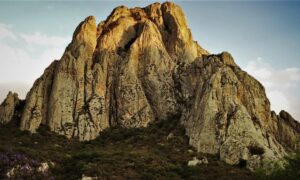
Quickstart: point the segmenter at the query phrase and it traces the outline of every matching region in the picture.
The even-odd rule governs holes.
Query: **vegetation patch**
[[[297,151],[297,152],[290,156],[285,158],[286,162],[287,162],[285,167],[283,169],[280,162],[277,163],[271,172],[269,171],[268,173],[268,169],[264,170],[263,169],[256,171],[257,179],[266,180],[298,180],[300,176],[300,170],[299,172],[300,162],[300,151]]]
[[[124,128],[109,128],[100,133],[99,137],[92,141],[84,142],[79,142],[73,139],[68,139],[63,136],[57,135],[51,132],[45,127],[39,128],[38,133],[34,134],[24,131],[20,131],[13,125],[9,125],[0,128],[0,157],[9,152],[12,156],[19,154],[38,163],[43,162],[53,162],[54,165],[49,167],[49,173],[45,176],[32,176],[31,179],[80,179],[82,175],[104,179],[255,179],[255,175],[245,168],[234,167],[219,161],[219,157],[197,153],[193,147],[189,146],[188,139],[185,135],[184,128],[181,126],[177,117],[172,117],[167,120],[156,122],[145,128],[128,129]],[[187,166],[187,162],[194,157],[206,157],[209,163],[191,167]],[[1,163],[1,177],[5,177],[5,174],[10,166]],[[16,161],[16,165],[23,163]],[[22,179],[26,179],[25,175]]]

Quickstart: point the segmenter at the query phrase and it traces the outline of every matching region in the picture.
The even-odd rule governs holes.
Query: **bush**
[[[103,179],[199,179],[199,177],[210,177],[210,179],[226,176],[228,172],[234,172],[229,178],[240,177],[244,178],[250,176],[248,170],[230,166],[219,162],[217,157],[212,157],[209,161],[209,165],[202,165],[195,167],[187,167],[187,162],[195,156],[203,156],[195,151],[191,153],[187,151],[194,148],[189,145],[189,140],[185,134],[184,127],[180,124],[179,115],[175,116],[171,116],[167,119],[153,122],[148,128],[124,128],[120,127],[114,128],[109,128],[101,132],[99,136],[94,140],[86,142],[81,142],[61,136],[49,131],[47,127],[42,126],[38,129],[38,133],[33,134],[21,131],[16,127],[0,127],[0,153],[12,152],[16,154],[22,154],[28,158],[38,162],[53,161],[55,165],[50,167],[50,171],[56,179],[80,179],[83,175],[94,177],[100,177]],[[10,166],[4,165],[6,158],[2,157],[3,161],[0,165],[0,179],[4,179],[5,173]],[[24,174],[17,178],[28,179],[28,175]],[[171,139],[166,138],[171,132],[173,135]],[[42,177],[38,179],[48,179]],[[2,168],[3,166],[7,169]]]
[[[300,176],[300,170],[299,172],[300,164],[300,151],[297,151],[295,154],[287,157],[285,159],[287,162],[285,167],[283,168],[280,166],[276,166],[271,172],[267,172],[264,170],[260,170],[257,172],[258,179],[267,180],[283,180],[281,179],[290,180],[298,180]]]
[[[24,154],[8,152],[5,153],[0,153],[0,178],[3,179],[7,179],[6,175],[9,171],[10,173],[10,179],[54,179],[54,177],[47,171],[43,172],[39,171],[39,167],[42,163],[38,161],[30,158]]]

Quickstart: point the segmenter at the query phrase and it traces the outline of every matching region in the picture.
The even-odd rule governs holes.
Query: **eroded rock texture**
[[[181,120],[185,127],[191,143],[198,151],[211,154],[219,154],[221,159],[230,164],[238,164],[245,161],[250,169],[263,165],[266,161],[280,158],[292,149],[293,142],[299,133],[299,124],[290,117],[287,113],[283,112],[278,116],[270,111],[270,103],[266,96],[264,88],[260,83],[238,67],[229,53],[224,52],[218,55],[211,55],[194,41],[181,8],[173,3],[168,2],[162,4],[156,3],[143,8],[137,8],[129,9],[123,6],[114,9],[107,19],[97,25],[94,17],[87,17],[75,30],[72,40],[61,59],[52,63],[35,83],[26,98],[26,102],[21,121],[21,129],[35,132],[41,124],[46,125],[53,131],[71,138],[77,138],[82,141],[96,138],[100,131],[111,126],[136,127],[145,127],[152,121],[165,119],[175,114],[182,114]]]
[[[16,115],[18,114],[15,112],[17,109],[17,107],[20,103],[20,101],[18,97],[18,94],[10,92],[7,95],[6,99],[4,100],[0,106],[0,124],[5,124],[9,123],[13,118],[15,114]]]
[[[182,118],[187,130],[187,133],[190,138],[190,143],[202,152],[212,154],[219,154],[221,159],[230,164],[238,164],[242,162],[250,162],[246,165],[251,169],[264,165],[263,162],[272,161],[286,155],[286,151],[281,142],[284,142],[277,135],[283,132],[276,130],[274,131],[273,127],[279,124],[272,119],[270,108],[270,104],[266,96],[264,88],[260,83],[243,71],[234,63],[233,59],[229,53],[223,53],[218,55],[209,55],[197,59],[191,64],[184,69],[186,75],[181,79],[188,79],[183,81],[184,87],[188,87],[184,83],[189,82],[193,82],[192,90],[188,89],[186,91],[195,92],[192,96],[191,101],[187,100],[190,105],[187,109]],[[295,135],[300,132],[296,130],[290,131]],[[295,129],[286,124],[287,128]]]
[[[37,80],[27,96],[27,100],[21,123],[21,129],[34,131],[42,124],[48,125],[51,130],[67,136],[86,140],[94,139],[100,131],[110,126],[117,125],[128,127],[143,127],[156,119],[165,119],[171,114],[177,113],[179,106],[177,102],[175,86],[173,76],[173,71],[178,63],[190,63],[196,58],[208,53],[193,40],[182,11],[178,6],[172,3],[161,4],[157,3],[144,8],[129,9],[123,6],[116,8],[106,20],[96,25],[95,17],[87,17],[75,30],[72,41],[67,48],[63,56],[59,61],[55,61],[49,66],[41,77]]]

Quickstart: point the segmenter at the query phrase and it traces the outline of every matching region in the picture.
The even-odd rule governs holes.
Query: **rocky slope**
[[[156,3],[143,8],[129,8],[122,6],[113,10],[106,20],[101,22],[97,25],[93,16],[87,17],[75,30],[72,41],[66,49],[61,59],[53,62],[45,71],[43,75],[36,81],[27,96],[21,119],[21,129],[35,132],[42,125],[48,126],[50,130],[68,137],[86,141],[95,139],[101,131],[109,127],[121,126],[129,128],[146,127],[153,121],[162,120],[177,114],[181,114],[181,121],[185,128],[191,144],[200,152],[219,155],[222,160],[230,164],[238,164],[246,161],[249,169],[264,166],[266,162],[281,158],[293,149],[293,144],[300,132],[299,123],[283,111],[278,116],[270,110],[270,103],[261,84],[236,65],[231,55],[226,52],[216,55],[211,54],[200,46],[194,41],[181,8],[173,3],[167,2],[162,4]],[[13,111],[13,102],[10,109],[4,116],[7,123]]]

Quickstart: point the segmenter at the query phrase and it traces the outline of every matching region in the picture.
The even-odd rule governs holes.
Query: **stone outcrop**
[[[187,162],[189,163],[186,165],[191,166],[195,166],[203,164],[208,164],[208,162],[207,158],[204,158],[200,160],[196,157],[193,157],[193,159]]]
[[[194,94],[190,93],[192,97],[192,101],[186,100],[191,105],[186,110],[182,119],[186,127],[188,136],[190,137],[190,144],[196,147],[198,151],[211,154],[219,154],[221,159],[230,164],[237,164],[249,161],[248,166],[251,169],[263,165],[261,159],[265,162],[274,160],[286,155],[286,151],[276,134],[283,133],[278,131],[273,131],[272,126],[277,123],[273,121],[270,109],[270,104],[266,96],[264,88],[261,84],[245,72],[240,69],[234,62],[230,54],[226,52],[218,55],[209,55],[197,59],[191,64],[182,69],[184,76],[182,77],[183,87],[186,87],[186,92],[195,92]],[[193,86],[188,86],[185,82],[192,82]],[[253,164],[255,162],[260,164]]]
[[[295,144],[295,142],[300,140],[300,126],[299,122],[294,119],[290,114],[285,111],[281,111],[278,116],[274,111],[272,111],[271,116],[273,120],[273,132],[275,135],[276,139],[286,148],[290,150],[293,149],[300,149],[300,147],[297,147],[298,144]]]
[[[46,69],[44,73],[35,83],[26,98],[26,103],[21,122],[21,129],[33,132],[42,124],[49,126],[51,130],[68,137],[80,138],[78,140],[90,140],[95,138],[100,131],[110,126],[120,125],[126,127],[144,127],[156,119],[164,119],[177,112],[180,108],[177,103],[176,93],[173,75],[173,71],[178,63],[190,63],[196,58],[208,53],[193,40],[181,8],[172,3],[156,3],[144,8],[137,8],[129,9],[123,6],[116,8],[106,20],[96,25],[95,18],[91,16],[85,19],[75,30],[72,41],[59,61],[55,61]]]
[[[9,92],[6,98],[2,103],[0,106],[0,124],[6,124],[10,122],[13,118],[15,114],[16,115],[15,111],[17,106],[19,105],[20,101],[18,97],[18,94],[10,92]]]
[[[210,54],[194,41],[181,8],[173,3],[167,2],[162,4],[155,3],[143,8],[129,8],[121,6],[113,10],[106,20],[101,22],[97,25],[93,16],[87,17],[75,30],[72,41],[66,49],[61,59],[54,61],[34,84],[27,96],[21,120],[21,129],[36,132],[40,125],[46,125],[54,132],[83,141],[94,139],[105,128],[114,126],[131,127],[146,127],[150,122],[166,119],[176,114],[181,114],[181,121],[185,128],[191,144],[200,152],[219,155],[222,160],[230,164],[237,164],[244,163],[250,169],[263,166],[265,162],[280,158],[292,150],[293,142],[299,134],[299,123],[284,111],[277,115],[270,110],[270,105],[263,86],[256,80],[241,69],[234,61],[231,55],[226,52],[216,55]]]

